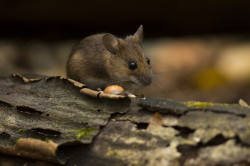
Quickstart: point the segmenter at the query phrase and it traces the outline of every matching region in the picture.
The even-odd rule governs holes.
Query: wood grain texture
[[[246,165],[250,164],[250,124],[250,107],[246,106],[213,103],[191,102],[182,102],[165,99],[149,98],[121,98],[115,99],[94,97],[80,92],[81,86],[76,86],[68,80],[57,77],[48,77],[33,81],[28,81],[21,76],[0,78],[0,153],[12,155],[17,157],[3,155],[2,163],[13,161],[21,155],[26,158],[27,162],[34,163],[32,158],[46,161],[51,165],[58,163],[70,166],[77,165],[107,165],[112,166],[128,165],[159,166],[163,165],[176,166],[189,166]],[[16,152],[22,150],[21,154]],[[49,154],[53,158],[48,158]]]

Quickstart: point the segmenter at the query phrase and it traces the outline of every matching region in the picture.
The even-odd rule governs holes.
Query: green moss
[[[50,140],[51,139],[45,138],[45,142],[47,142],[47,144]]]
[[[195,107],[202,108],[210,106],[213,106],[215,104],[208,102],[185,102],[182,104],[184,104],[189,107]]]
[[[13,141],[14,145],[15,147],[18,141],[18,139],[17,139]]]
[[[222,106],[227,107],[230,105],[228,104],[221,104]]]
[[[96,129],[90,128],[83,128],[79,130],[74,130],[72,131],[78,133],[77,136],[78,141],[79,140],[83,137],[85,137],[91,134],[91,132],[92,132]]]
[[[35,140],[46,141],[41,138],[28,138],[31,139]]]
[[[21,134],[25,133],[25,129],[20,129],[16,132]]]

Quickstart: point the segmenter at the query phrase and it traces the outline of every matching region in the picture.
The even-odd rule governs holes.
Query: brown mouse
[[[126,91],[130,91],[138,88],[150,85],[152,81],[152,73],[150,61],[145,55],[141,45],[143,37],[143,29],[142,24],[135,33],[134,35],[130,35],[123,39],[115,36],[109,33],[103,34],[97,34],[89,36],[85,38],[77,45],[73,49],[69,57],[67,64],[67,76],[70,78],[83,83],[92,89],[103,89],[110,85],[118,85],[123,87]]]

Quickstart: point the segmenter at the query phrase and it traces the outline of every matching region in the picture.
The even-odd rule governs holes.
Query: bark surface
[[[100,93],[89,89],[85,86],[72,80],[59,77],[46,77],[13,75],[12,77],[0,78],[0,164],[6,164],[17,163],[31,165],[84,165],[102,165],[112,166],[128,165],[159,166],[163,165],[176,166],[187,166],[250,165],[250,108],[246,106],[196,102],[179,102],[165,99],[149,98],[130,98]]]

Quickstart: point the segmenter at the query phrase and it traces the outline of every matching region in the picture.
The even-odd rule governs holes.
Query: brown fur
[[[109,85],[114,85],[114,84],[122,86],[126,89],[133,87],[131,86],[137,87],[149,85],[151,83],[152,77],[151,65],[147,64],[146,58],[143,50],[141,47],[141,43],[143,34],[142,25],[134,35],[128,36],[124,39],[118,38],[110,34],[100,34],[92,35],[83,39],[72,51],[67,63],[67,73],[68,77],[86,84],[89,87],[93,89],[101,88],[105,88]],[[137,62],[138,68],[134,70],[129,69],[129,61],[133,61]],[[137,81],[133,79],[131,81],[131,77],[134,77]]]

